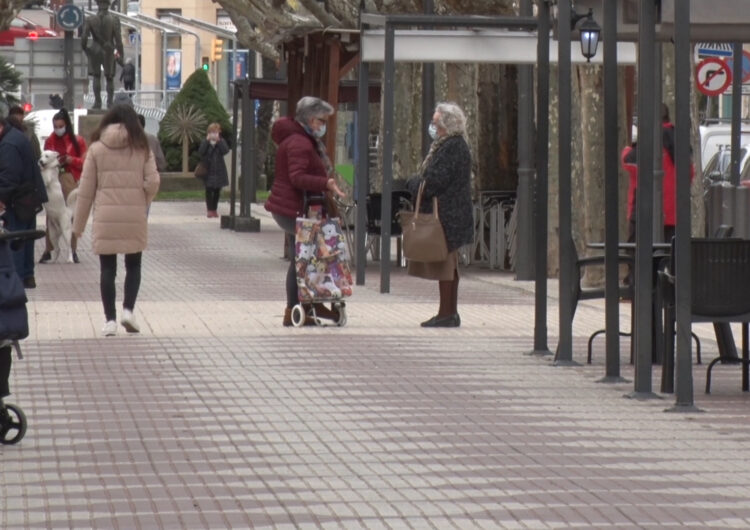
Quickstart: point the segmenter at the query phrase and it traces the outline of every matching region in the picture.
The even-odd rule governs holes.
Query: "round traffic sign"
[[[708,96],[716,96],[722,93],[728,88],[732,81],[732,71],[725,61],[715,57],[710,57],[700,62],[696,67],[696,71],[695,76],[698,89],[704,94]]]
[[[750,52],[743,49],[743,55],[742,66],[743,64],[742,73],[742,83],[746,83],[750,82]],[[733,57],[724,59],[733,73]]]
[[[83,23],[83,12],[80,7],[73,4],[65,4],[57,11],[57,22],[64,31],[76,31]]]

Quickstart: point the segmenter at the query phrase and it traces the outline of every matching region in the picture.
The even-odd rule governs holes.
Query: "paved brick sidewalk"
[[[32,335],[25,343],[26,359],[13,365],[12,400],[23,407],[29,418],[29,433],[18,446],[0,446],[0,529],[41,528],[517,528],[750,527],[750,461],[741,455],[750,436],[749,397],[741,394],[738,367],[718,367],[712,396],[702,394],[704,367],[695,367],[696,402],[704,414],[666,414],[673,397],[642,402],[623,398],[633,384],[597,384],[603,373],[603,339],[597,345],[595,365],[569,368],[552,367],[549,359],[525,355],[533,343],[533,287],[500,273],[471,268],[464,272],[460,288],[461,329],[424,330],[417,324],[435,312],[437,285],[408,278],[394,270],[390,295],[378,294],[378,268],[369,266],[367,287],[358,287],[348,306],[348,326],[292,329],[281,327],[284,274],[281,233],[261,210],[262,233],[243,234],[220,230],[217,221],[204,218],[198,203],[156,203],[151,212],[150,248],[144,255],[143,281],[136,311],[144,331],[136,336],[99,337],[103,318],[98,293],[98,262],[83,239],[80,265],[57,264],[37,266],[38,289],[30,292]],[[576,360],[584,361],[587,335],[603,324],[602,303],[589,301],[578,310],[574,327]],[[550,344],[554,347],[557,313],[555,282],[550,282]],[[706,359],[716,351],[708,327],[699,327]],[[633,379],[623,340],[623,376]],[[654,367],[654,388],[658,390],[659,368]]]

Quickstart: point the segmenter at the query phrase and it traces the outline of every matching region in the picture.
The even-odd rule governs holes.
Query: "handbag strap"
[[[414,219],[416,220],[419,215],[422,196],[423,190],[426,184],[426,180],[422,180],[419,187],[414,211]],[[438,212],[438,202],[437,197],[433,197],[433,214],[436,219],[439,219]]]

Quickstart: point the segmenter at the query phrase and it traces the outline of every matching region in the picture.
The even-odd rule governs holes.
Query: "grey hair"
[[[305,96],[298,101],[296,107],[295,117],[297,121],[307,124],[311,118],[319,117],[323,116],[327,117],[335,113],[334,108],[327,102],[319,98],[310,96]]]
[[[440,115],[438,123],[444,130],[445,129],[448,135],[457,134],[465,134],[466,130],[466,118],[464,113],[460,107],[455,103],[451,102],[441,102],[436,105],[435,111]]]

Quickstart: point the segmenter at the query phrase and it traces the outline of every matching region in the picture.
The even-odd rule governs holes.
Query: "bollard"
[[[732,237],[746,239],[750,239],[750,188],[740,186],[735,189],[735,214],[733,226],[733,232]]]

